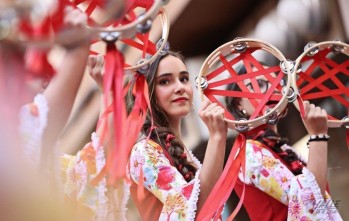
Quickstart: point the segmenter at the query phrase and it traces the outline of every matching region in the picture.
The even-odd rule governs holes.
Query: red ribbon
[[[233,146],[229,156],[228,160],[220,177],[211,191],[209,195],[199,213],[197,217],[198,220],[202,220],[204,221],[213,219],[216,220],[221,216],[216,212],[221,210],[230,195],[234,187],[237,180],[240,168],[242,168],[243,175],[245,171],[245,147],[246,139],[243,134],[239,134]],[[233,217],[241,207],[242,203],[239,203],[233,213]],[[240,197],[240,201],[243,201],[244,196]]]

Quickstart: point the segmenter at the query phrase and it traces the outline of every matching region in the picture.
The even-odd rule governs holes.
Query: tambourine
[[[6,40],[18,45],[19,46],[27,47],[28,46],[38,48],[44,50],[52,47],[54,43],[76,42],[81,39],[81,33],[75,33],[71,34],[68,30],[61,30],[63,23],[64,17],[63,15],[65,6],[73,4],[68,0],[52,0],[42,1],[36,0],[12,1],[6,0],[0,4],[0,40]],[[108,0],[112,2],[116,0]]]
[[[169,23],[168,18],[163,6],[168,3],[168,0],[147,0],[141,1],[119,0],[106,0],[102,1],[96,0],[79,0],[74,1],[64,0],[57,0],[52,12],[49,13],[51,4],[47,4],[46,9],[41,8],[44,17],[40,20],[51,22],[43,22],[46,26],[41,28],[44,30],[39,30],[40,36],[34,33],[33,28],[39,28],[32,25],[20,12],[25,10],[28,15],[33,13],[37,7],[35,1],[28,1],[28,4],[6,4],[1,11],[8,11],[0,16],[0,40],[8,38],[14,42],[26,46],[30,46],[43,49],[47,48],[51,48],[54,43],[72,45],[76,42],[88,36],[82,36],[82,33],[72,33],[68,30],[63,31],[59,31],[62,22],[62,18],[64,7],[68,5],[78,8],[86,13],[89,17],[88,24],[86,28],[91,31],[83,33],[84,34],[89,33],[96,42],[102,40],[106,42],[114,42],[118,41],[120,45],[122,41],[125,46],[119,45],[122,47],[129,46],[137,49],[142,53],[139,57],[143,58],[139,63],[125,65],[125,70],[135,70],[143,66],[151,63],[165,46],[169,33]],[[162,30],[161,42],[158,46],[149,39],[149,31],[151,31],[153,20],[159,16],[161,20]],[[14,21],[19,19],[18,29],[14,30],[15,25]],[[57,31],[54,35],[48,33],[51,28]],[[16,34],[10,33],[16,31]]]
[[[266,123],[275,124],[279,118],[283,115],[288,101],[293,63],[285,58],[283,54],[274,46],[261,40],[244,38],[238,38],[221,46],[211,53],[204,62],[196,81],[197,87],[200,95],[205,95],[210,101],[218,103],[222,106],[226,106],[216,98],[218,96],[240,98],[246,98],[249,103],[253,106],[255,110],[250,117],[235,119],[225,107],[225,120],[230,128],[234,128],[240,132],[246,132]],[[267,64],[259,61],[258,56],[261,55],[268,56],[277,61],[277,65]],[[268,82],[268,87],[262,92],[261,85],[259,85],[260,78]],[[234,90],[221,89],[218,87],[224,87],[229,84],[237,84]],[[246,73],[239,75],[237,70],[242,67],[246,68]],[[250,87],[245,85],[248,80]]]
[[[90,20],[88,27],[92,32],[99,33],[99,39],[107,43],[113,42],[117,42],[120,48],[130,47],[135,50],[136,53],[139,52],[140,61],[135,64],[133,61],[127,61],[128,57],[125,57],[125,70],[136,70],[144,66],[148,65],[157,57],[160,52],[164,48],[168,38],[169,32],[169,23],[167,15],[163,6],[168,3],[168,0],[144,0],[142,1],[126,1],[126,6],[124,7],[124,11],[121,17],[113,20],[105,21],[101,22],[99,17],[94,15],[94,11],[98,9],[95,3],[92,6],[90,2],[86,7],[85,11]],[[151,41],[149,37],[154,21],[159,16],[161,20],[162,30],[161,42],[157,45]],[[77,3],[78,8],[83,8],[85,1]],[[132,55],[136,57],[135,53]]]
[[[321,43],[310,42],[306,45],[304,51],[296,60],[294,67],[294,73],[292,76],[292,80],[291,87],[294,92],[294,97],[299,97],[304,100],[308,100],[325,109],[328,114],[328,126],[334,128],[344,126],[348,129],[349,127],[349,61],[349,45],[339,41],[326,41]],[[302,112],[302,106],[300,106],[298,102],[294,101],[294,103],[297,109]],[[336,111],[332,110],[334,107]]]

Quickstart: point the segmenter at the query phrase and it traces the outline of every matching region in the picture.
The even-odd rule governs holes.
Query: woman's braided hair
[[[176,137],[174,132],[164,111],[157,103],[156,97],[154,93],[156,84],[156,74],[160,61],[164,58],[168,56],[173,56],[181,59],[184,63],[184,59],[180,53],[169,51],[165,54],[160,56],[152,63],[146,76],[146,80],[148,84],[150,104],[152,109],[152,115],[148,109],[145,122],[140,132],[146,136],[150,133],[150,138],[161,146],[166,155],[169,155],[170,159],[169,160],[177,169],[183,176],[186,181],[190,181],[195,177],[195,173],[197,170],[196,166],[191,162],[189,162],[186,154],[184,145],[181,140]],[[132,97],[132,93],[128,93],[127,106],[128,112],[134,104],[134,98]]]

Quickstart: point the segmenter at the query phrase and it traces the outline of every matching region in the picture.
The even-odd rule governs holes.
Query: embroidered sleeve
[[[33,103],[28,104],[22,107],[19,113],[19,133],[21,140],[22,151],[22,155],[25,160],[30,163],[35,167],[38,167],[40,160],[41,149],[42,141],[42,137],[45,129],[47,125],[47,117],[49,109],[46,98],[41,93],[35,96]]]
[[[151,141],[144,140],[137,143],[132,150],[130,160],[130,174],[134,182],[138,183],[142,171],[144,179],[144,186],[158,198],[163,204],[162,211],[159,220],[194,220],[200,188],[199,174],[201,165],[197,159],[192,156],[192,158],[199,168],[193,180],[189,182],[187,182],[176,168],[172,166],[159,145]]]
[[[115,189],[107,188],[107,182],[104,176],[95,186],[92,182],[104,167],[106,160],[103,148],[99,143],[98,136],[94,133],[92,135],[92,142],[86,144],[84,148],[75,155],[68,155],[66,154],[61,156],[61,178],[65,195],[71,203],[76,203],[78,207],[84,216],[84,220],[94,220],[98,221],[113,220],[126,220],[126,205],[129,194],[129,185],[124,180],[120,181],[119,188]]]
[[[327,193],[326,199],[323,198],[317,183],[312,173],[306,168],[303,169],[303,174],[295,176],[279,159],[275,158],[271,152],[267,149],[262,147],[260,143],[251,141],[246,143],[246,162],[245,183],[253,185],[288,206],[288,220],[342,220],[336,208],[332,203],[333,202]],[[240,180],[243,180],[240,172],[239,176]]]

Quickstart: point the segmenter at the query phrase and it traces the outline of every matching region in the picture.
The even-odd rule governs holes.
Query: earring
[[[238,114],[239,118],[241,118],[246,119],[247,117],[247,111],[244,109],[240,110],[238,110]]]

